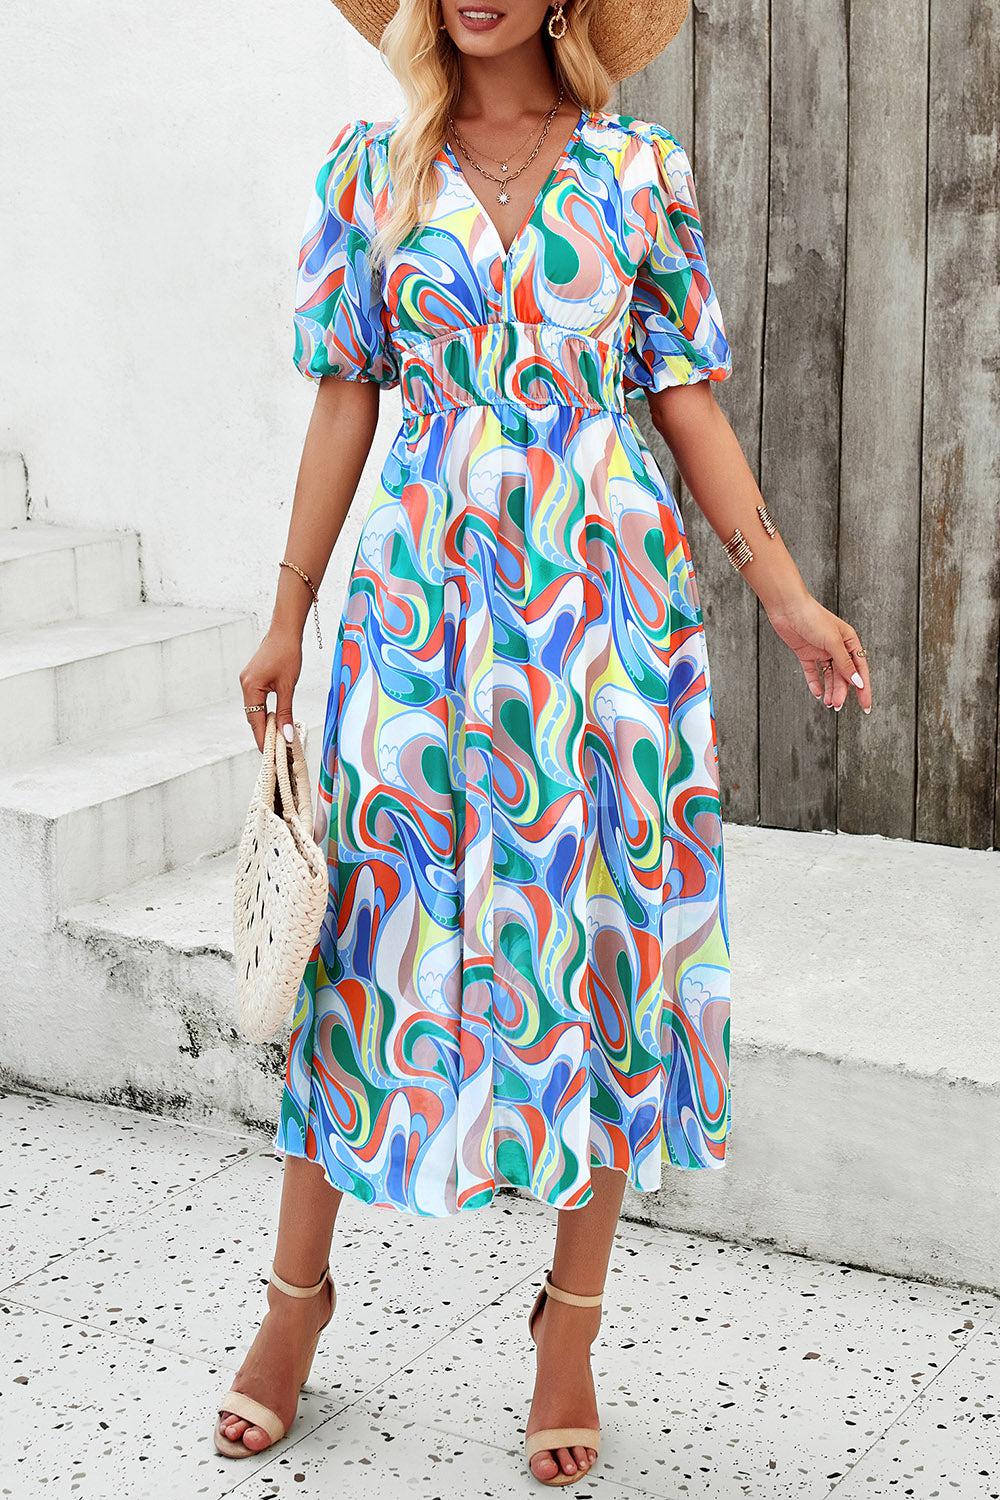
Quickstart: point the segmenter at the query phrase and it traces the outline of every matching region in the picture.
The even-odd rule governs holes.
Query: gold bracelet
[[[776,530],[775,524],[767,508],[766,503],[761,503],[756,508],[762,524],[769,537],[774,537]]]
[[[307,574],[293,562],[287,560],[283,560],[279,563],[279,567],[287,567],[293,570],[306,583],[313,597],[313,607],[317,637],[319,648],[322,649],[322,640],[318,609],[318,597],[317,592]]]
[[[753,553],[740,530],[736,528],[731,538],[724,544],[727,555],[734,568],[739,572],[753,557]]]

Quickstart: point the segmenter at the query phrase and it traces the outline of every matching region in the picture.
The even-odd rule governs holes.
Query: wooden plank
[[[1000,608],[1000,479],[997,329],[1000,324],[1000,208],[996,152],[1000,50],[1000,9],[975,0],[932,0],[930,15],[930,93],[928,187],[928,273],[925,359],[916,838],[968,847],[990,846],[995,806],[998,628]]]
[[[838,719],[838,826],[846,831],[912,838],[916,779],[916,651],[920,541],[920,503],[926,187],[927,36],[926,0],[899,0],[889,27],[881,0],[852,0],[850,26],[848,207],[839,538],[839,613],[854,624],[870,656],[875,706],[869,719],[852,705]]]
[[[623,84],[621,109],[663,122],[685,146],[694,169],[709,262],[734,355],[734,376],[714,389],[756,471],[759,460],[760,358],[763,318],[762,253],[766,243],[767,73],[766,4],[756,0],[748,10],[731,0],[706,1],[688,17],[675,43],[642,75]],[[756,601],[732,570],[714,534],[680,480],[671,455],[641,407],[637,420],[679,502],[692,551],[705,623],[718,732],[724,815],[736,821],[755,822],[758,814],[756,651]],[[742,120],[740,133],[728,127],[735,111]],[[692,95],[695,75],[699,80],[697,102]]]
[[[716,399],[732,425],[755,476],[759,479],[769,147],[768,0],[700,0],[695,16],[695,114],[692,159],[710,269],[733,355],[731,378],[713,387]],[[759,821],[758,639],[760,611],[754,593],[733,570],[715,533],[685,491],[683,501],[705,618],[719,735],[724,814],[740,822]]]
[[[998,686],[998,704],[996,730],[996,761],[994,770],[995,780],[995,796],[994,821],[992,847],[1000,850],[1000,686]],[[998,677],[1000,677],[1000,664],[998,664]]]
[[[846,199],[846,20],[841,0],[772,0],[771,158],[761,466],[764,495],[809,587],[820,600],[836,608],[836,564]],[[766,627],[760,638],[761,820],[768,825],[803,829],[834,828],[836,821],[834,758],[836,715],[810,696],[797,660]]]

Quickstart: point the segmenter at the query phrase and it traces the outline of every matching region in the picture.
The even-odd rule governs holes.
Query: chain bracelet
[[[288,560],[283,560],[279,563],[279,567],[287,567],[294,571],[307,585],[312,595],[313,601],[313,610],[318,644],[319,648],[323,647],[318,608],[318,594],[309,577],[297,564]]]

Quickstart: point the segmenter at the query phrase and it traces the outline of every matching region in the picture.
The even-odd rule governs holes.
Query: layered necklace
[[[561,86],[555,103],[546,116],[539,137],[530,153],[520,167],[512,172],[510,164],[511,152],[504,158],[485,157],[487,161],[493,162],[500,167],[500,176],[489,171],[475,157],[461,134],[450,112],[447,116],[447,123],[463,156],[478,173],[490,181],[500,185],[495,199],[501,206],[510,203],[510,196],[507,185],[521,175],[536,157],[548,134],[553,121],[565,97],[565,90]],[[526,139],[517,150],[523,149]]]

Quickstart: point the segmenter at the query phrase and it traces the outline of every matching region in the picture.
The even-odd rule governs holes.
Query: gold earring
[[[555,6],[549,19],[547,28],[549,36],[556,40],[560,39],[565,36],[568,26],[564,11],[564,7],[560,0]]]

